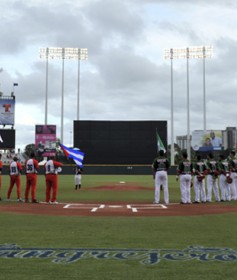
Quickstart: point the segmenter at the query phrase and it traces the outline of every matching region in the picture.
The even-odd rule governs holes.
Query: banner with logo
[[[0,101],[0,125],[14,125],[15,106],[15,100],[16,99],[8,97],[10,98],[1,98]]]
[[[56,153],[56,125],[36,125],[35,130],[35,147],[37,155],[40,156],[46,157],[55,155]]]

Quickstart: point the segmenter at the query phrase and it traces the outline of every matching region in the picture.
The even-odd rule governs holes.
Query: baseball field
[[[215,203],[180,205],[180,195],[179,184],[175,180],[175,176],[169,176],[170,205],[163,204],[163,195],[161,191],[161,201],[159,205],[153,205],[154,191],[154,182],[152,176],[142,175],[84,175],[82,179],[82,189],[74,190],[74,175],[59,175],[58,205],[49,205],[45,203],[45,184],[43,175],[38,175],[37,199],[42,203],[37,204],[16,202],[16,191],[15,186],[10,201],[5,201],[9,182],[9,176],[3,176],[3,184],[1,192],[0,213],[0,279],[101,279],[105,280],[118,279],[209,279],[237,279],[237,201]],[[22,176],[22,197],[25,189],[25,176]]]

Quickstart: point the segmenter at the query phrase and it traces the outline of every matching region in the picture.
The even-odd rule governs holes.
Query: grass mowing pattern
[[[37,248],[130,248],[153,249],[184,249],[192,245],[208,247],[224,247],[237,249],[236,237],[237,233],[237,214],[183,217],[138,217],[134,218],[128,217],[60,217],[13,214],[0,213],[0,221],[1,227],[0,236],[1,244],[11,244],[15,243],[24,248],[32,247]],[[185,262],[181,261],[175,262],[163,260],[156,266],[145,266],[135,261],[99,260],[89,259],[66,265],[59,265],[52,263],[50,259],[46,260],[36,259],[6,259],[0,258],[0,264],[1,270],[0,279],[48,279],[52,277],[56,279],[101,279],[105,280],[118,279],[206,279],[235,279],[237,271],[236,262],[209,262],[191,261]],[[147,187],[148,191],[127,191],[122,193],[110,191],[74,191],[74,185],[73,176],[59,176],[59,201],[99,201],[128,199],[127,201],[137,199],[146,202],[153,202],[153,186],[154,182],[151,176],[90,176],[84,175],[82,187],[87,188],[124,181]],[[171,202],[179,202],[179,185],[175,181],[175,177],[169,177],[170,198]],[[38,189],[38,199],[45,200],[45,189],[44,176],[39,176]],[[9,180],[9,176],[3,176],[2,198],[7,191]],[[22,176],[22,190],[24,193],[24,176]],[[14,188],[12,198],[17,194]],[[230,202],[236,205],[237,202]]]

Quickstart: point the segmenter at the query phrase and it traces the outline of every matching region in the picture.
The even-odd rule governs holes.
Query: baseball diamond
[[[56,205],[49,205],[44,202],[36,204],[26,203],[4,203],[0,204],[0,212],[15,212],[25,214],[67,216],[128,216],[132,217],[137,216],[182,216],[203,215],[233,213],[237,212],[237,206],[216,203],[208,204],[199,204],[181,205],[178,203],[170,203],[169,205],[159,204],[130,203],[119,202],[107,202],[106,204],[94,203],[60,203]]]
[[[71,191],[75,192],[78,197],[78,201],[66,201],[64,200],[55,205],[50,205],[43,200],[39,199],[40,203],[33,204],[31,203],[17,203],[14,199],[7,201],[3,200],[0,204],[0,211],[4,212],[41,215],[62,216],[124,216],[132,217],[153,216],[161,217],[164,216],[183,216],[219,214],[228,213],[233,213],[237,212],[237,205],[233,204],[216,202],[211,203],[187,204],[183,205],[176,200],[167,204],[161,203],[157,204],[144,202],[144,200],[132,200],[132,196],[127,200],[110,200],[109,198],[105,200],[99,200],[87,201],[79,199],[83,195],[89,194],[87,195],[97,194],[109,192],[113,197],[123,193],[126,197],[132,193],[145,192],[150,196],[152,196],[151,192],[154,188],[149,188],[124,181],[121,183],[103,184],[87,188],[84,187],[80,190],[74,190],[74,186]]]

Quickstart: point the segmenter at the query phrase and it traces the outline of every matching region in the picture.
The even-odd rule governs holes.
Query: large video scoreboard
[[[167,146],[167,121],[74,121],[74,146],[80,149],[85,155],[84,164],[125,164],[127,165],[132,164],[151,164],[157,153],[157,145],[156,130],[166,148]]]

